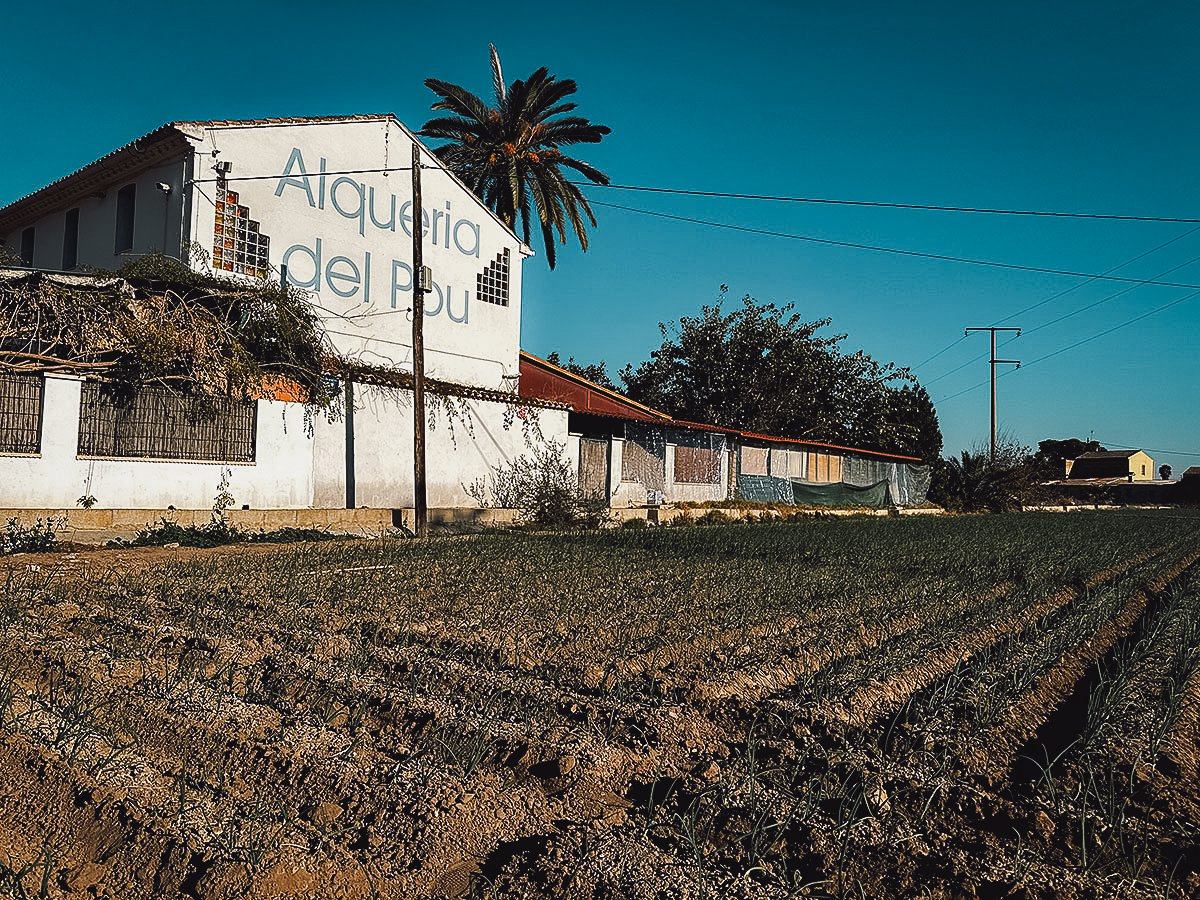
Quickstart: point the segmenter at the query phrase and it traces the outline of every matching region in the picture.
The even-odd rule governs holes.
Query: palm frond
[[[557,147],[599,141],[611,130],[572,113],[578,105],[564,99],[578,90],[575,80],[557,78],[544,66],[506,86],[496,46],[489,45],[496,107],[492,108],[463,87],[433,78],[424,83],[440,97],[431,107],[450,114],[430,119],[419,133],[448,142],[434,150],[437,157],[528,243],[536,216],[551,269],[556,263],[556,243],[566,243],[567,230],[574,231],[583,250],[588,248],[587,223],[597,224],[589,202],[576,185],[568,181],[563,170],[574,170],[595,183],[608,184],[608,176],[585,162],[565,156]]]
[[[496,48],[494,44],[489,44],[493,82],[494,93],[498,103],[503,103],[506,93],[506,89],[501,66],[501,62]]]

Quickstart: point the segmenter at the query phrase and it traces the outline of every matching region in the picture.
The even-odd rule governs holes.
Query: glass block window
[[[477,276],[477,295],[480,300],[502,306],[509,306],[509,288],[510,254],[509,248],[505,248],[488,266],[484,271]]]
[[[0,453],[23,454],[32,454],[40,452],[40,444],[44,382],[41,375],[11,374],[0,374]]]
[[[260,223],[250,218],[249,207],[239,204],[239,193],[229,190],[227,179],[222,175],[218,175],[215,204],[213,251],[213,266],[215,270],[260,277],[267,277],[269,265],[269,237],[260,231]]]

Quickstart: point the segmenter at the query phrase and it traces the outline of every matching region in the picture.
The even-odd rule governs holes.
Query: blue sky
[[[496,42],[510,81],[542,65],[579,82],[580,112],[614,130],[602,144],[579,152],[620,184],[944,205],[1200,217],[1200,125],[1194,92],[1200,81],[1200,3],[1175,2],[755,4],[604,4],[525,7],[499,4],[269,3],[218,5],[195,16],[172,4],[127,3],[101,14],[92,3],[21,4],[5,13],[7,88],[0,100],[9,127],[0,149],[0,203],[7,202],[170,120],[391,111],[416,128],[429,117],[429,75],[488,91],[488,42]],[[793,303],[808,318],[831,317],[847,348],[912,367],[955,342],[967,325],[1020,324],[1030,331],[1002,352],[1030,362],[1190,294],[1184,289],[1146,285],[1108,299],[1128,285],[935,261],[721,230],[600,207],[589,253],[562,247],[553,273],[537,258],[526,266],[523,345],[533,353],[559,352],[617,367],[644,359],[660,340],[657,324],[693,313],[728,283],[730,295]],[[1200,285],[1200,233],[1187,224],[1027,218],[640,195],[594,189],[595,200],[801,235],[1090,273],[1104,272],[1178,237],[1117,273]],[[1152,453],[1176,469],[1200,462],[1200,296],[1000,379],[1000,423],[1020,441],[1090,435],[1110,444],[1195,453]],[[976,334],[916,370],[936,402],[949,452],[987,439],[986,336]],[[1097,305],[1038,331],[1031,329],[1091,304]]]

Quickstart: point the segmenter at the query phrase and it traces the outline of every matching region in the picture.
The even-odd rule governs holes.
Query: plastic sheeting
[[[622,480],[641,483],[648,491],[665,492],[665,467],[666,441],[664,429],[631,422],[626,425],[625,441],[622,454]]]
[[[848,454],[809,451],[790,447],[742,446],[737,447],[734,492],[736,498],[769,503],[853,507],[915,506],[924,501],[929,483],[929,468],[891,460]],[[665,458],[667,443],[676,445],[677,483],[720,484],[719,465],[727,450],[726,435],[704,431],[630,422],[626,426],[621,478],[641,483],[647,490],[667,494]],[[697,451],[680,453],[679,447]]]
[[[893,463],[889,481],[889,489],[892,504],[899,506],[914,506],[925,502],[931,479],[931,471],[929,466],[900,463]]]
[[[674,481],[678,484],[722,485],[722,462],[726,454],[727,446],[725,435],[704,431],[673,428],[664,430],[664,437],[667,442],[675,445],[675,464]]]
[[[769,450],[769,474],[748,474],[749,470],[757,469],[763,452],[761,448],[742,447],[736,490],[736,498],[771,503],[792,503],[804,505],[855,507],[913,506],[924,502],[929,483],[929,467],[857,455],[834,456],[839,465],[814,467],[810,464],[805,472],[792,458],[805,459],[805,452],[773,448]],[[816,481],[811,478],[825,472],[835,476],[840,469],[840,477],[830,481]],[[751,465],[747,466],[747,451],[752,454]]]

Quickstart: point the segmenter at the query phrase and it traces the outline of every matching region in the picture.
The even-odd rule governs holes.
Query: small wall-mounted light
[[[156,185],[158,189],[165,195],[169,195],[172,191],[172,187],[169,183],[161,182]]]

